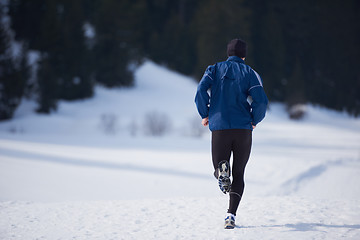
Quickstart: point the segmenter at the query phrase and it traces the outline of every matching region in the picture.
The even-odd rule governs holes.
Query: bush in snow
[[[138,132],[139,128],[137,121],[134,119],[129,123],[128,128],[129,131],[131,136],[136,136]]]
[[[10,133],[15,134],[20,133],[20,134],[24,133],[24,129],[21,127],[14,126],[10,126],[8,130]]]
[[[289,115],[290,119],[299,120],[303,119],[306,114],[307,109],[305,104],[294,104],[296,105],[289,106],[287,109],[287,111]]]
[[[151,111],[153,112],[149,112],[145,115],[144,124],[144,129],[146,134],[152,136],[161,136],[170,131],[171,127],[171,121],[167,115],[163,113],[160,113],[156,111]]]
[[[116,134],[116,133],[118,129],[118,120],[117,115],[110,113],[106,114],[102,114],[100,118],[100,128],[107,134]]]

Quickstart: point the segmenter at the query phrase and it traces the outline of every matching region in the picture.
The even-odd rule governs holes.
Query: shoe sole
[[[228,220],[228,217],[225,221],[224,229],[234,229],[235,227],[235,221],[231,220]]]
[[[234,229],[235,227],[236,226],[229,225],[227,226],[225,226],[224,229]]]
[[[218,181],[219,179],[219,186],[222,192],[225,194],[230,191],[231,184],[230,175],[230,167],[228,161],[223,161],[219,163],[219,176]]]

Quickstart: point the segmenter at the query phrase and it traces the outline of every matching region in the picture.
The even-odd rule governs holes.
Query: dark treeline
[[[94,0],[10,0],[8,6],[1,6],[1,19],[5,15],[10,16],[10,26],[16,41],[22,45],[22,54],[15,58],[11,56],[9,30],[2,23],[0,28],[0,119],[10,118],[24,95],[36,95],[39,104],[38,111],[48,113],[55,110],[59,99],[72,100],[92,97],[94,84],[101,84],[108,87],[133,86],[133,71],[142,60],[148,58],[184,74],[200,79],[207,65],[226,59],[226,45],[229,40],[240,37],[248,42],[248,56],[246,61],[263,76],[265,88],[270,100],[284,102],[289,106],[310,102],[338,110],[344,110],[355,116],[360,115],[360,74],[358,70],[360,55],[360,0],[306,0],[298,1],[276,0],[272,1],[254,0]],[[26,62],[29,50],[38,53],[37,67],[34,75]]]

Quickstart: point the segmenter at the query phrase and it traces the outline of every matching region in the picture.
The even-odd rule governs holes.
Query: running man
[[[212,158],[214,169],[214,175],[218,180],[219,186],[223,194],[229,192],[229,206],[225,220],[225,229],[233,229],[235,226],[235,218],[238,207],[244,191],[244,171],[250,155],[252,140],[252,131],[265,116],[268,100],[263,88],[262,80],[258,73],[254,71],[251,67],[245,64],[245,60],[247,47],[245,42],[240,39],[232,39],[227,46],[227,50],[228,60],[208,66],[198,86],[195,101],[199,113],[202,119],[202,126],[208,126],[212,133],[211,148],[212,146]],[[233,161],[230,167],[230,157],[232,153]],[[232,184],[230,179],[232,173]],[[210,89],[210,96],[208,92]]]

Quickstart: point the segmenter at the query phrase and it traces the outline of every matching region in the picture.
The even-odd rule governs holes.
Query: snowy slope
[[[68,101],[61,101],[58,107],[58,111],[51,116],[38,114],[32,114],[37,105],[33,102],[24,102],[15,113],[15,119],[10,122],[1,124],[0,131],[13,131],[39,135],[90,135],[106,133],[103,128],[103,116],[115,117],[114,132],[123,135],[129,132],[129,126],[135,123],[139,134],[143,133],[147,114],[155,112],[161,114],[165,114],[173,126],[173,131],[185,128],[191,118],[197,117],[193,102],[196,85],[194,80],[177,74],[158,66],[151,62],[147,62],[135,73],[135,88],[108,89],[101,87],[96,87],[95,97],[91,99],[85,100],[66,102]]]
[[[212,175],[210,155],[210,135],[208,131],[197,137],[192,133],[199,130],[200,122],[193,101],[197,84],[192,79],[179,75],[148,61],[137,70],[135,88],[110,90],[97,86],[94,98],[75,102],[60,102],[58,111],[50,115],[33,114],[36,103],[25,100],[17,111],[13,120],[0,123],[0,239],[265,239],[360,239],[360,121],[343,114],[309,105],[307,117],[301,121],[289,121],[282,104],[272,104],[265,120],[254,130],[252,154],[246,171],[246,184],[245,194],[238,213],[237,228],[232,231],[222,229],[223,219],[227,206],[227,197],[220,192]],[[149,121],[148,114],[155,114],[168,121],[169,129],[160,137],[149,136],[146,130]]]

